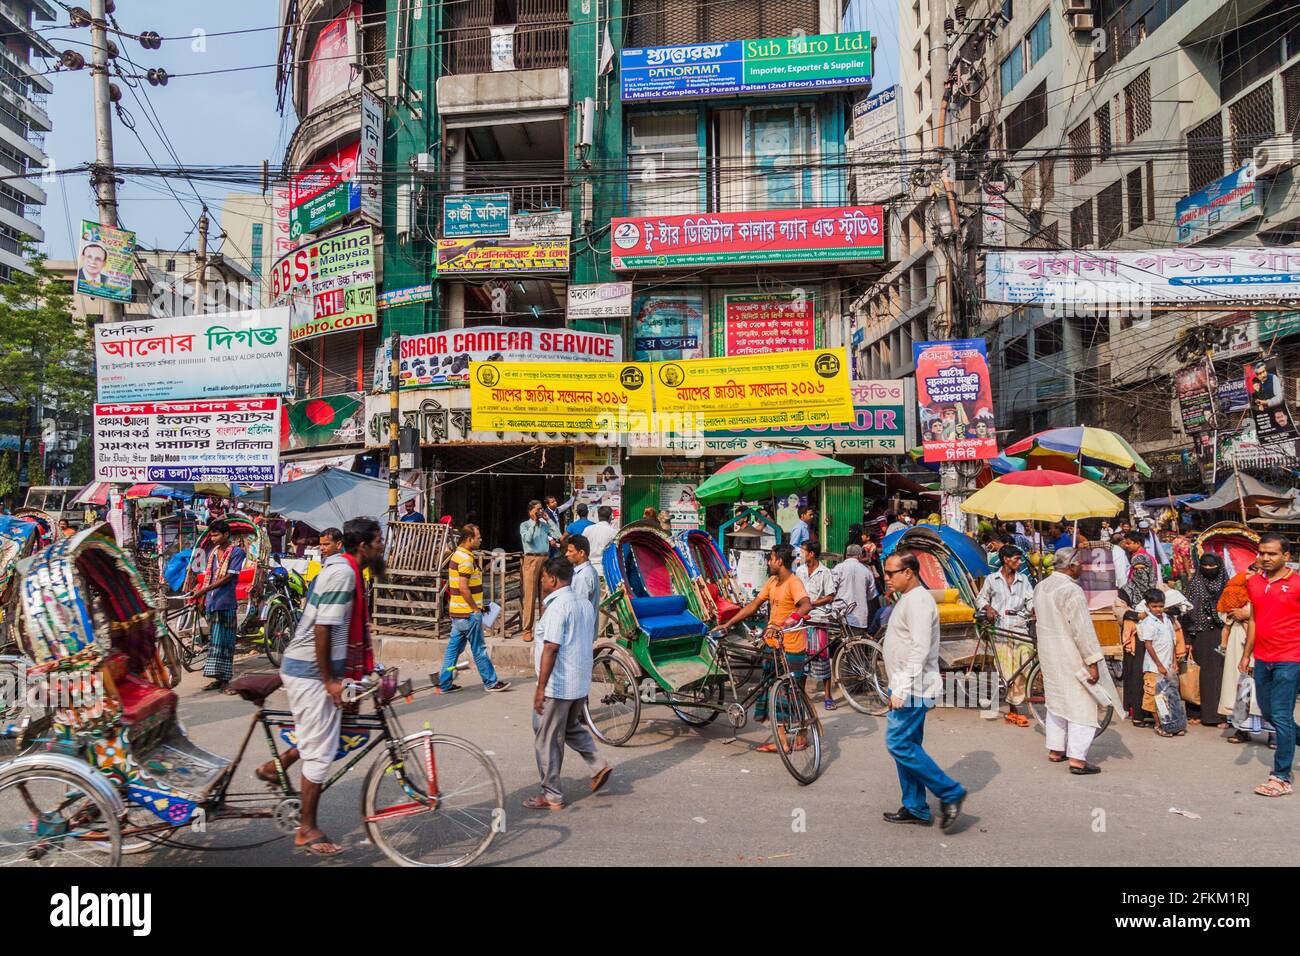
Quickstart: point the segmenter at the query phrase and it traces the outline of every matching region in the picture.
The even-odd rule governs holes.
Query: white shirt
[[[851,626],[865,628],[869,623],[869,601],[877,596],[877,591],[874,576],[869,567],[857,558],[848,558],[835,566],[832,572],[836,583],[836,593],[838,598],[856,605],[846,618]]]
[[[1128,583],[1130,564],[1127,553],[1120,545],[1112,545],[1112,557],[1115,567],[1115,574],[1116,590],[1122,588]]]
[[[603,553],[606,546],[614,539],[616,532],[612,525],[606,521],[597,521],[585,529],[584,534],[590,546],[589,559],[599,574],[603,579]]]
[[[797,575],[804,585],[810,602],[814,602],[829,595],[834,595],[836,591],[836,586],[833,574],[827,566],[819,562],[816,570],[810,574],[806,565],[800,565],[797,570]],[[813,609],[809,616],[810,620],[823,623],[829,620],[825,607]]]
[[[588,561],[574,567],[572,580],[570,586],[577,597],[590,603],[593,610],[593,623],[598,622],[601,584],[592,563]]]
[[[1175,673],[1174,663],[1175,643],[1175,635],[1173,623],[1166,614],[1158,618],[1153,614],[1149,613],[1138,625],[1137,639],[1141,642],[1150,641],[1157,657],[1171,675]],[[1157,665],[1149,654],[1144,658],[1143,672],[1159,673]]]
[[[905,530],[909,526],[901,521],[896,521],[889,524],[886,529],[886,536],[893,534],[899,531]]]
[[[1026,576],[1017,573],[1009,586],[1002,574],[999,570],[986,576],[976,601],[976,611],[982,613],[986,607],[992,607],[997,614],[996,627],[1024,634],[1028,632],[1028,614],[1033,605],[1033,586]]]
[[[935,600],[926,587],[918,585],[899,598],[890,615],[884,639],[884,659],[890,683],[890,693],[892,697],[936,699],[940,685],[938,661],[940,634],[939,616]]]

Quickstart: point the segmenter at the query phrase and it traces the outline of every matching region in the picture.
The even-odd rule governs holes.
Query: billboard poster
[[[290,238],[295,241],[360,208],[361,192],[356,173],[361,144],[359,140],[338,150],[325,160],[309,167],[292,180],[290,186]]]
[[[541,212],[523,212],[515,214],[510,218],[509,237],[515,240],[535,240],[570,236],[572,232],[572,213],[568,210],[552,210]]]
[[[848,32],[836,34],[725,41],[713,43],[622,49],[620,55],[621,100],[629,102],[754,93],[843,88],[870,84],[872,74],[872,39],[868,32]]]
[[[1057,295],[1075,304],[1137,301],[1151,303],[1266,301],[1300,297],[1300,250],[1284,247],[1216,247],[1211,250],[1167,249],[1109,252],[1067,250],[1056,252],[1029,251],[991,251],[986,255],[986,300],[1009,304],[1040,303]]]
[[[1246,363],[1244,367],[1244,380],[1257,439],[1261,444],[1272,445],[1293,441],[1298,435],[1285,399],[1285,384],[1280,371],[1280,362],[1276,356],[1254,362]]]
[[[432,301],[433,297],[433,284],[423,284],[417,286],[388,290],[377,295],[377,304],[380,309]]]
[[[700,527],[700,507],[695,496],[696,482],[670,481],[665,480],[659,484],[659,513],[669,515],[672,532],[695,530]]]
[[[853,116],[853,134],[850,143],[850,162],[857,184],[857,197],[864,202],[879,202],[896,194],[903,188],[901,155],[902,141],[897,99],[898,86],[894,85],[854,103]]]
[[[383,161],[384,122],[385,116],[383,100],[369,89],[363,87],[361,91],[361,133],[357,158],[356,177],[360,191],[359,210],[362,217],[373,225],[382,227]]]
[[[606,506],[612,509],[611,525],[619,527],[621,516],[621,489],[623,481],[618,450],[587,446],[574,448],[572,492],[576,502],[588,505],[588,518],[593,522],[597,520],[599,507]]]
[[[94,330],[98,402],[166,401],[175,399],[230,397],[286,392],[290,339],[288,307],[95,325]]]
[[[874,260],[884,258],[884,215],[881,206],[853,206],[816,209],[784,209],[760,211],[612,219],[611,260],[614,270],[691,268],[700,266]]]
[[[1179,409],[1184,431],[1190,433],[1215,430],[1217,426],[1213,399],[1217,386],[1212,360],[1207,359],[1178,371],[1174,377]]]
[[[592,362],[585,363],[541,362],[519,363],[477,362],[471,366],[470,394],[473,431],[550,431],[619,434],[649,430],[652,413],[651,365],[644,363]]]
[[[401,337],[400,389],[469,385],[471,362],[501,361],[516,362],[569,362],[596,361],[617,362],[622,360],[622,340],[620,335],[585,332],[580,330],[486,326]],[[391,343],[385,343],[376,350],[375,383],[377,390],[387,390]]]
[[[272,484],[278,481],[281,415],[280,398],[245,398],[170,402],[97,403],[94,407],[95,480],[114,482],[229,482]]]
[[[814,329],[816,309],[814,294],[805,292],[763,294],[727,294],[723,304],[725,355],[748,355],[775,352],[812,350],[816,346]]]
[[[1232,173],[1181,199],[1176,203],[1175,216],[1178,244],[1185,244],[1197,242],[1262,214],[1260,188],[1256,181],[1253,163],[1248,163]]]
[[[271,192],[272,202],[272,227],[271,256],[272,262],[292,250],[296,243],[291,237],[290,197],[292,188],[286,183],[273,185]]]
[[[1224,375],[1217,376],[1217,383],[1215,395],[1215,406],[1219,413],[1227,415],[1246,411],[1249,407],[1249,399],[1246,389],[1244,378],[1239,372],[1240,367],[1236,367],[1230,372]]]
[[[635,361],[663,361],[701,358],[704,354],[704,304],[702,294],[638,295],[634,300],[632,326]]]
[[[685,426],[697,426],[703,430],[799,424],[804,425],[846,423],[854,419],[849,383],[849,366],[844,348],[657,363],[653,364],[658,431],[684,430]]]
[[[132,282],[135,270],[136,236],[134,232],[101,225],[97,223],[82,220],[79,246],[76,291],[83,295],[123,302],[132,301]]]
[[[281,451],[288,451],[330,445],[358,444],[364,441],[365,417],[364,392],[351,392],[334,395],[283,402],[280,435]]]
[[[994,410],[985,341],[981,339],[963,339],[934,342],[913,342],[913,356],[924,458],[925,462],[948,462],[994,458],[998,454]]]
[[[332,98],[361,85],[360,72],[353,69],[352,51],[349,47],[350,21],[353,25],[354,36],[359,36],[362,7],[360,3],[352,3],[340,14],[322,28],[307,64],[307,113],[312,112]]]
[[[443,200],[443,215],[442,236],[448,238],[500,237],[510,235],[511,197],[507,192],[495,193],[465,194],[446,195]]]
[[[376,326],[375,280],[372,230],[369,225],[341,231],[300,246],[276,262],[271,272],[271,305],[287,305],[291,311],[290,344],[326,334]]]
[[[569,285],[567,291],[567,302],[566,317],[568,321],[587,320],[621,319],[632,315],[632,282],[616,282],[587,285]]]
[[[558,239],[531,241],[521,241],[505,239],[452,239],[438,239],[435,262],[437,275],[491,275],[525,273],[567,273],[569,269],[569,239]]]

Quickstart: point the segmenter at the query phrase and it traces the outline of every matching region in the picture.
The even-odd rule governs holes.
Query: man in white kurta
[[[1047,714],[1046,739],[1050,760],[1057,762],[1068,760],[1072,775],[1097,774],[1101,769],[1087,763],[1087,754],[1101,721],[1100,705],[1077,675],[1082,670],[1086,671],[1088,683],[1100,687],[1117,710],[1120,704],[1091,620],[1084,591],[1077,582],[1083,567],[1084,555],[1073,547],[1057,550],[1053,572],[1036,587],[1034,595],[1038,650],[1043,678]]]

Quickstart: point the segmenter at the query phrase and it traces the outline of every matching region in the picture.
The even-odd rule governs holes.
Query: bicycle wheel
[[[1026,679],[1026,696],[1025,701],[1029,706],[1035,719],[1040,727],[1046,727],[1046,718],[1045,689],[1040,664],[1036,662],[1030,670]]]
[[[265,653],[272,666],[278,669],[282,663],[284,651],[293,635],[292,616],[287,608],[282,605],[276,605],[271,611],[266,622],[264,631],[265,641]]]
[[[633,736],[639,723],[641,705],[636,680],[629,667],[615,654],[604,654],[594,661],[589,694],[584,707],[584,716],[589,727],[599,740],[612,746],[622,746]]]
[[[864,637],[848,641],[842,645],[832,661],[832,673],[835,681],[844,692],[846,700],[853,709],[865,715],[882,716],[889,712],[888,674],[885,667],[883,649],[876,641]]]
[[[118,866],[121,855],[121,832],[115,809],[107,798],[87,786],[84,779],[66,770],[32,766],[0,780],[0,867]]]
[[[175,688],[181,682],[183,674],[183,658],[177,637],[169,632],[159,640],[159,647],[169,674],[170,687]]]
[[[700,706],[690,706],[686,704],[672,703],[672,709],[677,717],[690,726],[697,727],[706,726],[716,720],[720,713],[723,700],[723,684],[719,678],[692,692],[686,693],[672,693],[668,695],[671,701],[689,701]]]
[[[811,703],[806,694],[790,676],[777,681],[769,691],[769,712],[774,742],[788,771],[802,785],[812,784],[820,774],[822,767],[821,727]]]
[[[474,744],[459,738],[435,734],[428,730],[409,735],[398,742],[396,760],[387,751],[370,767],[364,787],[363,818],[369,837],[392,862],[409,867],[450,867],[467,865],[484,853],[505,824],[505,795],[500,776],[492,760]]]

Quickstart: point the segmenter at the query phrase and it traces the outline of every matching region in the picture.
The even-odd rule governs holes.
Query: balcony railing
[[[456,194],[482,192],[509,193],[511,198],[511,209],[515,212],[534,213],[567,209],[569,190],[564,182],[546,182],[515,185],[502,185],[485,182],[475,178],[472,168],[466,172],[467,181],[471,184],[462,190],[457,190]]]
[[[523,23],[514,25],[513,42],[513,61],[515,70],[529,70],[566,67],[568,63],[568,21],[556,21],[544,23]],[[492,41],[492,26],[469,26],[446,31],[448,74],[473,74],[493,72]]]

